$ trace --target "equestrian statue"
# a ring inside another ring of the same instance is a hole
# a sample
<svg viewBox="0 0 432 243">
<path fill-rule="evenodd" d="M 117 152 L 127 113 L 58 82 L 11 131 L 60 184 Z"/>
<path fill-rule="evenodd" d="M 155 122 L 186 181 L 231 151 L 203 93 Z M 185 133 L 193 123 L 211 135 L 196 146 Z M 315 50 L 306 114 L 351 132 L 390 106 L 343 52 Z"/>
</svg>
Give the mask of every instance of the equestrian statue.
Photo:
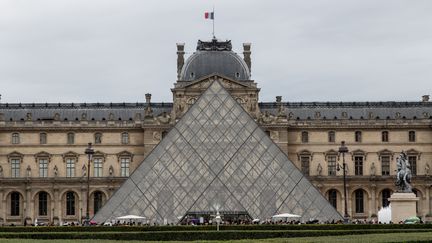
<svg viewBox="0 0 432 243">
<path fill-rule="evenodd" d="M 412 188 L 410 184 L 411 182 L 411 171 L 410 166 L 407 155 L 404 151 L 402 151 L 396 160 L 397 169 L 396 180 L 395 184 L 397 187 L 397 191 L 400 192 L 410 193 L 412 192 Z"/>
</svg>

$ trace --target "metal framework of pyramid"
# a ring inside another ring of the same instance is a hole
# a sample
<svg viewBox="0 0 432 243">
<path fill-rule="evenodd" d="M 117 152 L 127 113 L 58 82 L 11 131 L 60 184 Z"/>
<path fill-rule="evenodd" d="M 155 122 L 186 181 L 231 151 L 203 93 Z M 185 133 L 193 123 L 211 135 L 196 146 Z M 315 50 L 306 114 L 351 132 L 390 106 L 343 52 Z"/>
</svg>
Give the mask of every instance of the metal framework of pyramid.
<svg viewBox="0 0 432 243">
<path fill-rule="evenodd" d="M 216 79 L 168 133 L 94 217 L 97 222 L 103 222 L 128 214 L 144 216 L 152 223 L 176 223 L 189 212 L 214 211 L 247 212 L 252 218 L 267 219 L 278 213 L 291 213 L 301 215 L 301 220 L 317 219 L 321 221 L 342 219 L 341 215 L 334 208 L 295 166 L 249 115 L 231 96 Z"/>
</svg>

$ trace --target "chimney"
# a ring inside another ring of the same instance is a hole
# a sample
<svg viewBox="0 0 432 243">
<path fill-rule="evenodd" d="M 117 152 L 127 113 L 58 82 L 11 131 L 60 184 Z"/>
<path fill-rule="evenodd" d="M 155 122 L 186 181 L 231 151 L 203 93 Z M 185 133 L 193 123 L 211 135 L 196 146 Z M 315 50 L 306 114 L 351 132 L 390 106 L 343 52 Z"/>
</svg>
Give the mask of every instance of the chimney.
<svg viewBox="0 0 432 243">
<path fill-rule="evenodd" d="M 243 50 L 244 50 L 243 52 L 244 60 L 246 63 L 248 67 L 250 72 L 251 72 L 251 43 L 243 43 Z"/>
<path fill-rule="evenodd" d="M 149 93 L 147 93 L 146 95 L 145 93 L 146 103 L 149 104 L 150 104 L 151 100 L 151 96 L 153 96 Z"/>
<path fill-rule="evenodd" d="M 423 95 L 422 98 L 422 102 L 429 102 L 430 96 L 431 95 Z"/>
<path fill-rule="evenodd" d="M 179 79 L 182 68 L 184 64 L 184 53 L 185 55 L 184 48 L 185 44 L 183 43 L 178 43 L 176 44 L 177 46 L 177 79 Z"/>
</svg>

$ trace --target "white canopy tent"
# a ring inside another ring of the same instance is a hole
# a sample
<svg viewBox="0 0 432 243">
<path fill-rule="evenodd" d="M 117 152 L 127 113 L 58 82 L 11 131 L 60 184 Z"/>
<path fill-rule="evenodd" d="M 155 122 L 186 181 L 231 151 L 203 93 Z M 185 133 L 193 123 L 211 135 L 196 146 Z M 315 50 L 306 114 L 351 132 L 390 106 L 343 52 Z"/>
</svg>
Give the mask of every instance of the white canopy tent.
<svg viewBox="0 0 432 243">
<path fill-rule="evenodd" d="M 275 219 L 276 218 L 302 218 L 300 217 L 302 216 L 288 213 L 283 213 L 281 214 L 274 215 L 271 217 Z"/>
<path fill-rule="evenodd" d="M 119 217 L 115 218 L 118 220 L 141 220 L 146 219 L 146 217 L 134 215 L 128 215 Z"/>
</svg>

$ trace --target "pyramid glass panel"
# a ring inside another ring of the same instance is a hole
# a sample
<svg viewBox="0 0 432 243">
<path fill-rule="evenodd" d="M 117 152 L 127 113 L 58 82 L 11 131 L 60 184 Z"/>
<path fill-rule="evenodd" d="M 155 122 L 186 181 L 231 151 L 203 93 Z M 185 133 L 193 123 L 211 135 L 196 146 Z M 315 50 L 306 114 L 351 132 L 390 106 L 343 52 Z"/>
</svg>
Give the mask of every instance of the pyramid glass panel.
<svg viewBox="0 0 432 243">
<path fill-rule="evenodd" d="M 129 214 L 138 214 L 146 217 L 149 222 L 162 224 L 167 223 L 177 223 L 188 215 L 205 212 L 211 214 L 217 211 L 227 214 L 242 213 L 250 218 L 269 219 L 272 215 L 280 213 L 292 213 L 301 215 L 301 220 L 306 221 L 312 218 L 323 221 L 342 220 L 341 216 L 295 166 L 279 148 L 264 132 L 253 119 L 229 94 L 219 81 L 214 81 L 209 87 L 145 159 L 95 216 L 94 220 L 102 222 Z"/>
</svg>

